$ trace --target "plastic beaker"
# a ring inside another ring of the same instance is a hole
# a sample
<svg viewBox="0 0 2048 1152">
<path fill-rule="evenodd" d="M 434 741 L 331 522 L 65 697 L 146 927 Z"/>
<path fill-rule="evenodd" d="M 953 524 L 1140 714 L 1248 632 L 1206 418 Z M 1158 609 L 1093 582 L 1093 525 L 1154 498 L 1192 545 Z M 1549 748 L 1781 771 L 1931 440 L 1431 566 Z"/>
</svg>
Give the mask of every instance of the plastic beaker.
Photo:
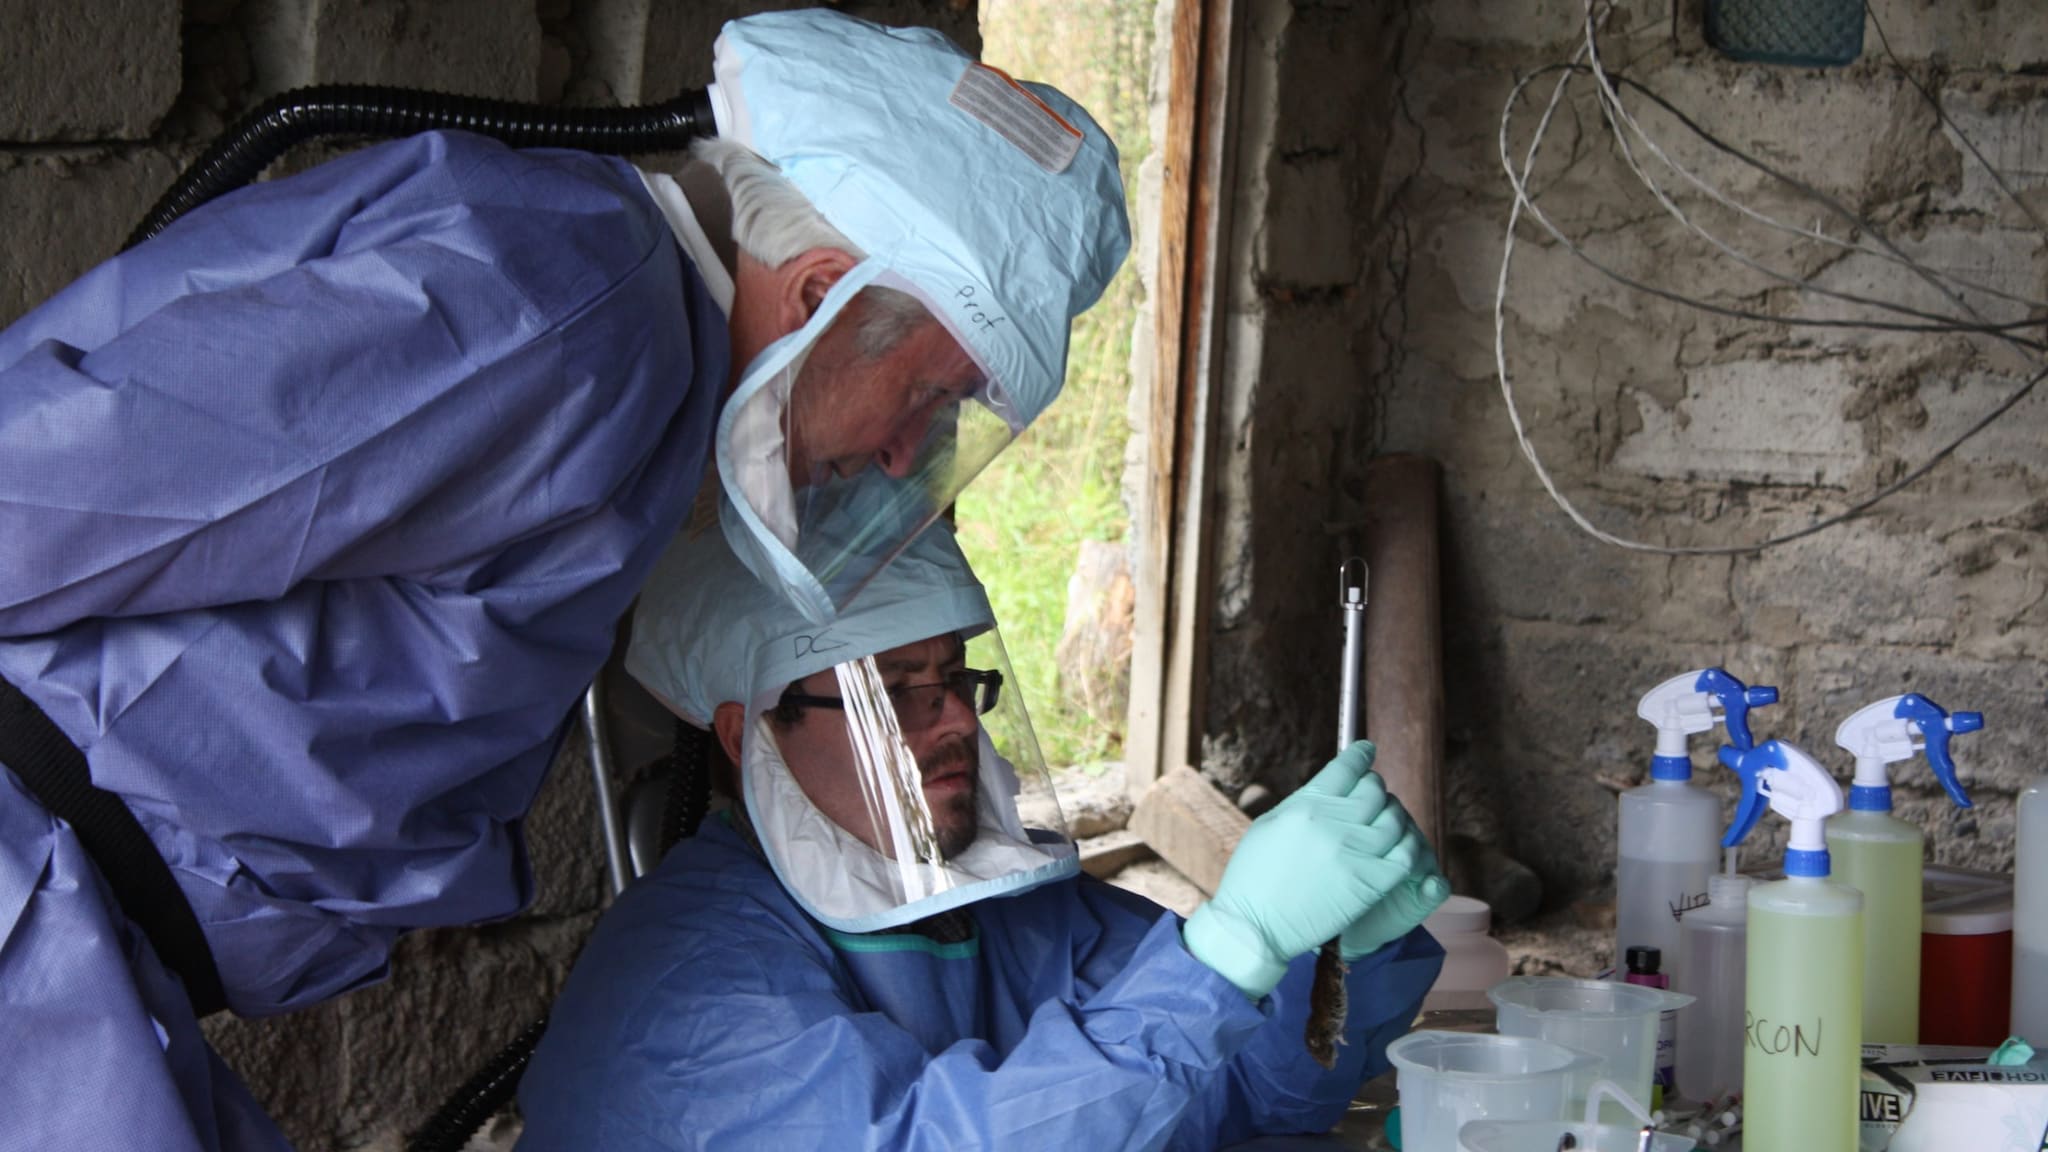
<svg viewBox="0 0 2048 1152">
<path fill-rule="evenodd" d="M 1542 1120 L 1520 1121 L 1481 1120 L 1467 1124 L 1459 1131 L 1462 1152 L 1555 1152 L 1563 1143 L 1563 1137 L 1569 1133 L 1577 1143 L 1568 1145 L 1582 1152 L 1638 1152 L 1640 1145 L 1640 1127 L 1611 1124 L 1588 1125 L 1584 1123 Z M 1657 1133 L 1652 1137 L 1651 1152 L 1692 1152 L 1698 1146 L 1692 1138 L 1672 1133 Z"/>
<path fill-rule="evenodd" d="M 1581 1122 L 1480 1120 L 1467 1124 L 1459 1131 L 1463 1152 L 1554 1152 L 1567 1147 L 1587 1152 L 1689 1152 L 1697 1146 L 1690 1136 L 1655 1132 L 1647 1146 L 1642 1141 L 1643 1126 L 1652 1123 L 1652 1114 L 1610 1079 L 1602 1078 L 1592 1084 Z M 1623 1118 L 1614 1123 L 1597 1123 L 1595 1117 L 1610 1104 Z"/>
<path fill-rule="evenodd" d="M 1479 1119 L 1543 1119 L 1563 1121 L 1577 1076 L 1597 1074 L 1595 1058 L 1539 1039 L 1423 1030 L 1400 1038 L 1387 1047 L 1387 1058 L 1397 1067 L 1403 1152 L 1458 1152 L 1459 1129 L 1469 1121 Z"/>
<path fill-rule="evenodd" d="M 1638 1100 L 1650 1100 L 1661 1012 L 1677 1010 L 1693 1002 L 1693 996 L 1641 985 L 1560 977 L 1519 976 L 1500 983 L 1488 992 L 1496 1008 L 1496 1025 L 1500 1034 L 1543 1039 L 1598 1058 L 1606 1070 L 1599 1072 Z M 1594 1076 L 1588 1075 L 1574 1083 L 1574 1103 L 1582 1102 Z M 1619 1114 L 1602 1119 L 1623 1120 Z"/>
</svg>

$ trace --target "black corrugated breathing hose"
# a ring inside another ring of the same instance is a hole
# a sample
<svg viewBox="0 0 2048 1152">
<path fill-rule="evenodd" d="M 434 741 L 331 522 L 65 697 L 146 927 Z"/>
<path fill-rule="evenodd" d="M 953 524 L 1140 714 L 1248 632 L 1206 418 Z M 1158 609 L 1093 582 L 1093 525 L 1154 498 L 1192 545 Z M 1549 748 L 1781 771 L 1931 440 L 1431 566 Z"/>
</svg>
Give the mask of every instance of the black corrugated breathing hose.
<svg viewBox="0 0 2048 1152">
<path fill-rule="evenodd" d="M 709 809 L 711 786 L 710 756 L 713 737 L 711 732 L 678 719 L 675 723 L 674 741 L 667 765 L 669 778 L 663 813 L 660 853 L 664 856 L 680 840 L 694 835 Z"/>
<path fill-rule="evenodd" d="M 690 90 L 665 103 L 627 108 L 563 108 L 389 87 L 337 85 L 296 89 L 276 96 L 231 126 L 175 182 L 128 238 L 124 250 L 147 240 L 188 211 L 256 179 L 271 163 L 302 142 L 335 135 L 397 137 L 434 129 L 454 129 L 490 136 L 516 148 L 559 147 L 611 155 L 679 150 L 715 129 L 707 91 Z"/>
<path fill-rule="evenodd" d="M 533 1022 L 471 1078 L 408 1140 L 407 1152 L 460 1152 L 487 1120 L 512 1099 L 527 1064 L 549 1021 L 545 1015 Z"/>
<path fill-rule="evenodd" d="M 461 1152 L 478 1130 L 514 1097 L 522 1074 L 547 1027 L 548 1016 L 542 1016 L 519 1034 L 450 1097 L 408 1141 L 407 1152 Z M 675 742 L 663 768 L 669 778 L 664 801 L 660 850 L 663 855 L 679 840 L 693 835 L 709 807 L 711 733 L 678 720 L 675 727 Z"/>
</svg>

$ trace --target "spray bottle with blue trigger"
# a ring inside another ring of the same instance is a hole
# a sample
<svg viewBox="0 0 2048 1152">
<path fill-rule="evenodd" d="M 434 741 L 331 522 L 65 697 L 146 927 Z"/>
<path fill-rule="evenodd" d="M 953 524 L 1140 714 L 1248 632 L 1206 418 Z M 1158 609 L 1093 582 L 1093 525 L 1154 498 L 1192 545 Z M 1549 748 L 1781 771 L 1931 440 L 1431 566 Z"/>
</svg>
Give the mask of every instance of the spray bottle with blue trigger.
<svg viewBox="0 0 2048 1152">
<path fill-rule="evenodd" d="M 1894 816 L 1888 766 L 1924 754 L 1954 803 L 1966 809 L 1973 805 L 1960 783 L 1948 745 L 1953 734 L 1980 730 L 1984 725 L 1981 713 L 1946 711 L 1924 695 L 1911 694 L 1879 700 L 1853 713 L 1836 729 L 1836 743 L 1855 757 L 1855 774 L 1847 811 L 1829 822 L 1826 834 L 1838 879 L 1864 893 L 1866 934 L 1863 1032 L 1866 1043 L 1919 1044 L 1924 833 L 1919 827 Z"/>
<path fill-rule="evenodd" d="M 1745 1146 L 1813 1152 L 1856 1152 L 1859 1141 L 1859 1082 L 1862 1044 L 1864 899 L 1860 891 L 1832 879 L 1825 823 L 1843 809 L 1841 786 L 1801 749 L 1774 739 L 1746 752 L 1723 747 L 1719 758 L 1742 778 L 1743 791 L 1736 817 L 1723 842 L 1730 849 L 1742 842 L 1767 807 L 1791 821 L 1791 835 L 1784 858 L 1785 879 L 1749 890 L 1744 1030 L 1743 1094 Z"/>
<path fill-rule="evenodd" d="M 1774 703 L 1779 695 L 1773 686 L 1748 687 L 1721 668 L 1708 668 L 1673 677 L 1644 695 L 1637 715 L 1655 726 L 1658 734 L 1650 781 L 1622 794 L 1619 805 L 1615 959 L 1619 961 L 1631 946 L 1657 947 L 1674 990 L 1689 991 L 1681 959 L 1681 922 L 1685 913 L 1707 903 L 1710 878 L 1720 861 L 1721 801 L 1715 794 L 1693 783 L 1686 738 L 1724 724 L 1733 747 L 1746 751 L 1753 743 L 1748 721 L 1750 709 Z"/>
</svg>

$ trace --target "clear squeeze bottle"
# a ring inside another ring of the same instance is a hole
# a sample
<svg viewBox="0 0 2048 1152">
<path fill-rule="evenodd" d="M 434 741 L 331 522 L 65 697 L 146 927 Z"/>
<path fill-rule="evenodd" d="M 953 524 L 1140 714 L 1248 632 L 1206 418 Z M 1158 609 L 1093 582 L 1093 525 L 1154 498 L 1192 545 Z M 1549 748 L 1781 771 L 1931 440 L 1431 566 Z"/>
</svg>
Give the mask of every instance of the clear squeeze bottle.
<svg viewBox="0 0 2048 1152">
<path fill-rule="evenodd" d="M 1689 913 L 1682 922 L 1682 954 L 1695 1002 L 1678 1015 L 1676 1087 L 1683 1098 L 1705 1102 L 1742 1089 L 1745 1032 L 1743 1027 L 1747 939 L 1747 894 L 1754 881 L 1733 872 L 1733 852 L 1729 853 L 1729 870 L 1709 877 L 1710 904 Z"/>
<path fill-rule="evenodd" d="M 2048 774 L 2034 779 L 2020 794 L 2017 805 L 2014 910 L 2014 950 L 2010 1031 L 2041 1048 L 2048 1049 L 2048 982 Z"/>
<path fill-rule="evenodd" d="M 1784 860 L 1785 880 L 1756 886 L 1748 894 L 1748 940 L 1744 1021 L 1744 1147 L 1766 1152 L 1854 1152 L 1858 1150 L 1863 958 L 1863 895 L 1831 879 L 1824 821 L 1843 807 L 1841 787 L 1803 751 L 1775 739 L 1744 753 L 1723 748 L 1720 758 L 1743 777 L 1744 793 L 1726 843 L 1740 843 L 1767 806 L 1791 821 L 1791 836 Z"/>
<path fill-rule="evenodd" d="M 1730 743 L 1742 751 L 1753 746 L 1746 715 L 1750 708 L 1776 702 L 1778 693 L 1772 686 L 1747 687 L 1720 668 L 1687 672 L 1658 686 L 1642 698 L 1637 714 L 1658 729 L 1650 781 L 1622 794 L 1619 803 L 1614 962 L 1618 970 L 1631 946 L 1659 948 L 1674 990 L 1690 991 L 1680 955 L 1679 925 L 1685 913 L 1708 900 L 1707 884 L 1719 861 L 1720 799 L 1694 783 L 1686 738 L 1725 723 Z"/>
<path fill-rule="evenodd" d="M 1941 784 L 1958 806 L 1973 806 L 1960 784 L 1948 746 L 1951 734 L 1982 729 L 1983 717 L 1975 712 L 1949 713 L 1922 695 L 1911 694 L 1879 700 L 1855 712 L 1837 728 L 1836 743 L 1855 757 L 1855 774 L 1846 811 L 1827 822 L 1827 838 L 1836 879 L 1863 893 L 1865 918 L 1863 1035 L 1865 1044 L 1918 1044 L 1924 835 L 1920 827 L 1895 817 L 1887 765 L 1912 759 L 1923 750 Z"/>
</svg>

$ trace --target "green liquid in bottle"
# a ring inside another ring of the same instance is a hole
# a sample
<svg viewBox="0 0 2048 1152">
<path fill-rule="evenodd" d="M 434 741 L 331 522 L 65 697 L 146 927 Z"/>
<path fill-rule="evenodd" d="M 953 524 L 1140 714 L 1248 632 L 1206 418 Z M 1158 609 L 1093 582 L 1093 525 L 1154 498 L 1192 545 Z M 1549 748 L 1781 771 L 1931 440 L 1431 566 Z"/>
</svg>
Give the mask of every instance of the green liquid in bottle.
<svg viewBox="0 0 2048 1152">
<path fill-rule="evenodd" d="M 1864 954 L 1863 1041 L 1868 1044 L 1918 1044 L 1922 915 L 1923 836 L 1918 828 L 1883 812 L 1850 811 L 1829 818 L 1826 831 L 1832 863 L 1831 880 L 1854 888 L 1864 894 L 1865 940 Z"/>
<path fill-rule="evenodd" d="M 1744 1148 L 1756 1152 L 1858 1152 L 1864 930 L 1861 893 L 1821 878 L 1796 877 L 1754 888 L 1749 895 L 1744 1052 Z"/>
</svg>

